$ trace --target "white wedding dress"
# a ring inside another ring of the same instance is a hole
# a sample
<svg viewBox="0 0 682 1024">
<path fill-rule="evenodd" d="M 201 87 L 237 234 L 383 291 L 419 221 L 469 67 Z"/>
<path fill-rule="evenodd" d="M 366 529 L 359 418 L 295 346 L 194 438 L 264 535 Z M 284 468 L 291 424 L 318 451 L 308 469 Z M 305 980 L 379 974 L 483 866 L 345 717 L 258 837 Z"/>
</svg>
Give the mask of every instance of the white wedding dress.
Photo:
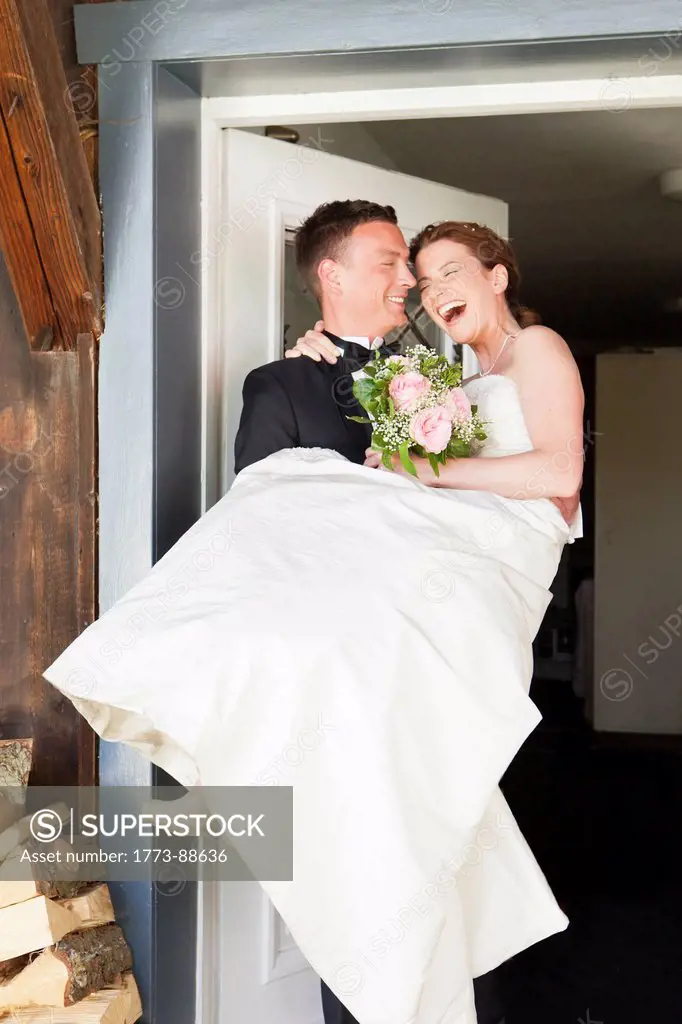
<svg viewBox="0 0 682 1024">
<path fill-rule="evenodd" d="M 365 469 L 328 450 L 296 449 L 280 452 L 241 472 L 232 488 L 123 599 L 79 637 L 44 674 L 67 695 L 104 739 L 130 743 L 185 785 L 291 784 L 294 788 L 294 881 L 262 883 L 309 962 L 362 1024 L 475 1024 L 472 980 L 529 945 L 566 927 L 566 922 L 498 787 L 500 777 L 541 716 L 527 695 L 532 673 L 532 641 L 544 615 L 563 546 L 575 536 L 549 500 L 515 501 L 486 493 L 431 489 L 406 476 Z M 466 390 L 489 426 L 483 458 L 528 450 L 531 446 L 515 387 L 509 379 L 493 375 L 468 382 Z"/>
</svg>

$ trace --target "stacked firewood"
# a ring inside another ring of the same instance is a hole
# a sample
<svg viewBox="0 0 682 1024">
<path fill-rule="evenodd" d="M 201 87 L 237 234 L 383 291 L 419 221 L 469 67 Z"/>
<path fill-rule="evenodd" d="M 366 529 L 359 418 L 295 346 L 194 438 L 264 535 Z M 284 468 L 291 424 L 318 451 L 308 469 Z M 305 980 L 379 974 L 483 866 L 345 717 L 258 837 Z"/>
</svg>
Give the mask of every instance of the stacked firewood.
<svg viewBox="0 0 682 1024">
<path fill-rule="evenodd" d="M 33 878 L 33 868 L 20 859 L 23 851 L 36 849 L 30 833 L 30 815 L 25 814 L 24 801 L 31 759 L 31 740 L 0 741 L 0 787 L 7 787 L 0 794 L 0 1024 L 132 1024 L 141 1017 L 141 1003 L 133 974 L 131 951 L 116 920 L 107 885 L 80 880 L 45 880 L 45 864 L 41 865 L 40 879 Z M 69 848 L 62 839 L 50 844 L 50 850 Z M 66 806 L 52 808 L 68 815 Z"/>
</svg>

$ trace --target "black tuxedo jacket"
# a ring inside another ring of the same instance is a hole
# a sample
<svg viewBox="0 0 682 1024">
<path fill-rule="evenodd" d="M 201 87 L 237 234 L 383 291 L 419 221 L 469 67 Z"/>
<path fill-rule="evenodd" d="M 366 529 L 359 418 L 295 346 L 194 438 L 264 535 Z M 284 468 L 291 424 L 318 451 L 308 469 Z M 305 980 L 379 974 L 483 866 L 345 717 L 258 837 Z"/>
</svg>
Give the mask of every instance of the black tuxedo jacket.
<svg viewBox="0 0 682 1024">
<path fill-rule="evenodd" d="M 352 373 L 362 367 L 371 354 L 359 344 L 346 342 L 329 334 L 346 352 L 333 366 L 322 360 L 318 362 L 304 356 L 294 359 L 282 359 L 255 369 L 248 374 L 243 387 L 243 408 L 235 445 L 235 473 L 279 450 L 294 447 L 321 447 L 335 450 L 355 463 L 362 464 L 371 439 L 371 427 L 367 424 L 360 424 L 346 419 L 352 415 L 367 415 L 352 394 Z M 382 355 L 389 350 L 382 348 Z"/>
</svg>

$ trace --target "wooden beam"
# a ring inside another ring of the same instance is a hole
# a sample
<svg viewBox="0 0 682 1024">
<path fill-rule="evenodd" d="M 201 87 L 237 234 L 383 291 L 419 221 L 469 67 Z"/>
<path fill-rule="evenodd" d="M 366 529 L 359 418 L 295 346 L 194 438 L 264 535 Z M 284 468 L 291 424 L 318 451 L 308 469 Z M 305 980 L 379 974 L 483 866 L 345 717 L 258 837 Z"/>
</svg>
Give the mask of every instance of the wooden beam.
<svg viewBox="0 0 682 1024">
<path fill-rule="evenodd" d="M 96 737 L 82 715 L 42 677 L 42 672 L 96 616 L 95 572 L 96 510 L 92 500 L 95 483 L 95 345 L 91 335 L 79 338 L 78 351 L 29 351 L 14 296 L 0 259 L 0 365 L 3 374 L 0 395 L 0 611 L 4 641 L 0 662 L 1 736 L 8 738 L 34 737 L 31 785 L 96 785 Z"/>
<path fill-rule="evenodd" d="M 53 25 L 68 85 L 68 91 L 77 121 L 90 175 L 94 183 L 95 193 L 99 194 L 98 183 L 98 135 L 99 131 L 97 93 L 98 88 L 97 67 L 79 64 L 76 53 L 76 43 L 73 10 L 73 0 L 49 0 L 49 7 Z M 103 0 L 88 0 L 88 2 L 103 2 Z"/>
<path fill-rule="evenodd" d="M 83 751 L 81 745 L 87 729 L 77 711 L 72 716 L 61 693 L 55 699 L 41 673 L 81 630 L 79 567 L 79 549 L 86 536 L 79 531 L 81 461 L 88 456 L 80 448 L 80 405 L 85 402 L 87 383 L 80 380 L 78 352 L 44 352 L 31 355 L 35 443 L 22 445 L 34 458 L 32 473 L 19 478 L 19 483 L 8 497 L 8 501 L 19 491 L 20 519 L 31 523 L 30 529 L 21 531 L 25 554 L 18 553 L 21 565 L 30 549 L 30 573 L 27 578 L 31 598 L 23 597 L 24 607 L 30 608 L 31 627 L 27 637 L 27 666 L 32 682 L 29 693 L 34 736 L 35 761 L 31 785 L 52 785 L 81 775 Z M 89 750 L 87 760 L 93 762 Z"/>
<path fill-rule="evenodd" d="M 4 250 L 24 321 L 29 327 L 32 348 L 48 347 L 35 329 L 36 316 L 30 312 L 42 272 L 53 309 L 54 348 L 75 349 L 78 333 L 101 334 L 101 220 L 46 0 L 0 0 L 0 108 L 7 142 L 0 150 L 0 178 L 15 177 L 15 185 L 0 192 L 0 229 Z M 12 238 L 7 225 L 20 223 L 26 236 L 26 218 L 30 224 L 34 242 L 23 258 L 31 261 L 30 269 L 21 265 L 22 257 L 17 251 L 16 227 Z M 41 316 L 47 313 L 44 290 Z M 19 190 L 25 207 L 24 213 L 19 203 Z"/>
<path fill-rule="evenodd" d="M 0 243 L 14 291 L 19 300 L 19 310 L 27 336 L 33 349 L 40 346 L 40 339 L 51 335 L 56 317 L 20 182 L 14 163 L 14 159 L 3 116 L 0 110 Z"/>
</svg>

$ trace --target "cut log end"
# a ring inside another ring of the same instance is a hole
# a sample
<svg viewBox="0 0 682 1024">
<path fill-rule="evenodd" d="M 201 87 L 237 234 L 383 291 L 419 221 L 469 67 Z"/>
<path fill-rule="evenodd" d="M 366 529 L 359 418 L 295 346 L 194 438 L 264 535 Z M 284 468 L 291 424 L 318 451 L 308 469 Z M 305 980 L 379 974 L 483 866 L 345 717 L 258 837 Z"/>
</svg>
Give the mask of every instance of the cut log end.
<svg viewBox="0 0 682 1024">
<path fill-rule="evenodd" d="M 71 899 L 93 885 L 91 881 L 82 879 L 73 881 L 63 880 L 40 880 L 36 882 L 38 894 L 57 899 Z"/>
<path fill-rule="evenodd" d="M 0 740 L 0 787 L 19 786 L 23 787 L 27 786 L 31 767 L 33 742 L 32 738 L 10 740 L 4 739 Z"/>
<path fill-rule="evenodd" d="M 92 993 L 76 1004 L 59 1009 L 35 1006 L 15 1009 L 8 1021 L 3 1019 L 1 1024 L 63 1024 L 135 1024 L 143 1014 L 139 994 L 132 972 L 128 971 L 116 979 L 112 985 Z"/>
<path fill-rule="evenodd" d="M 119 926 L 115 922 L 85 931 L 70 934 L 56 944 L 53 951 L 55 956 L 66 965 L 69 977 L 65 993 L 64 1006 L 76 1003 L 92 992 L 97 991 L 113 983 L 117 976 L 132 968 L 132 953 Z"/>
<path fill-rule="evenodd" d="M 49 1007 L 60 1009 L 77 1004 L 90 994 L 115 985 L 118 977 L 132 969 L 132 953 L 119 926 L 113 922 L 82 931 L 71 932 L 51 946 L 32 956 L 18 957 L 8 963 L 8 975 L 0 984 L 0 1016 L 27 1007 Z"/>
</svg>

